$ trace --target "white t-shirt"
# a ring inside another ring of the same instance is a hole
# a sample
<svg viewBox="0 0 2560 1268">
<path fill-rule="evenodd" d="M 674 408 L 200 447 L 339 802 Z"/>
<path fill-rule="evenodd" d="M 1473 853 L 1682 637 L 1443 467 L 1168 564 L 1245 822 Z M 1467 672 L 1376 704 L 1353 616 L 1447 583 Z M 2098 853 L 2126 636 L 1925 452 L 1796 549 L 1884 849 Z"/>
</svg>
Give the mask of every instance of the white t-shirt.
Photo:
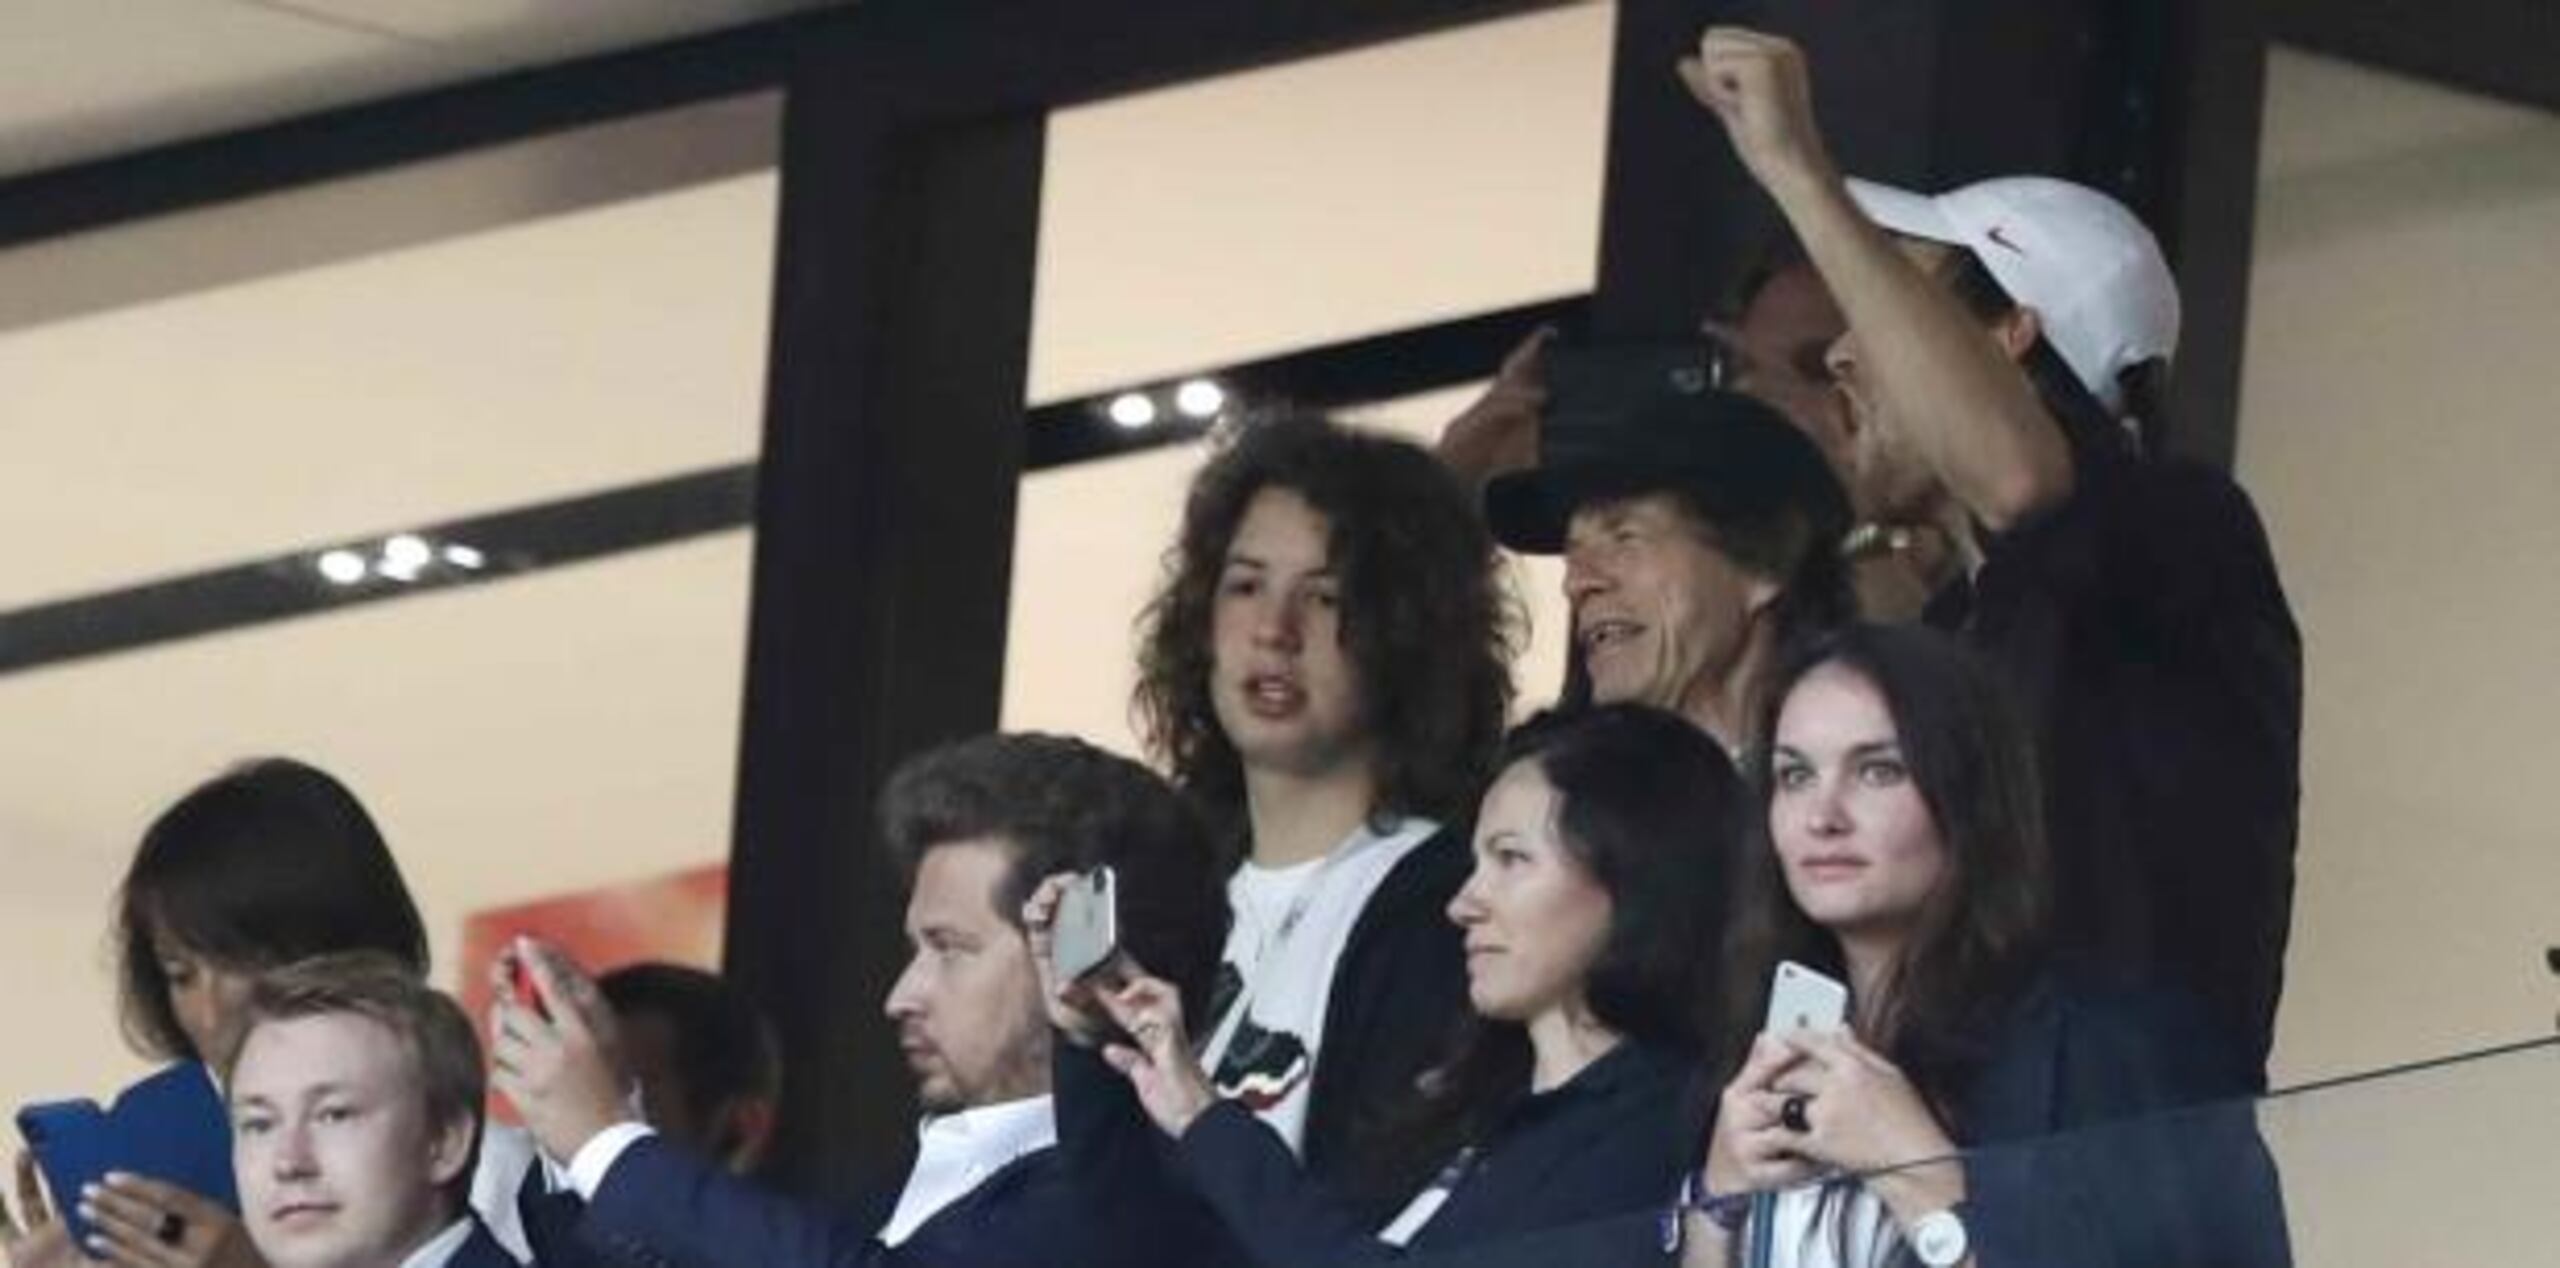
<svg viewBox="0 0 2560 1268">
<path fill-rule="evenodd" d="M 1323 1027 L 1340 958 L 1370 897 L 1398 863 L 1440 829 L 1430 819 L 1408 818 L 1385 824 L 1380 832 L 1364 824 L 1322 858 L 1283 868 L 1264 868 L 1247 861 L 1231 876 L 1227 888 L 1233 919 L 1220 970 L 1219 993 L 1202 1059 L 1220 1096 L 1239 1101 L 1279 1132 L 1294 1151 L 1303 1147 L 1312 1079 L 1324 1039 Z"/>
</svg>

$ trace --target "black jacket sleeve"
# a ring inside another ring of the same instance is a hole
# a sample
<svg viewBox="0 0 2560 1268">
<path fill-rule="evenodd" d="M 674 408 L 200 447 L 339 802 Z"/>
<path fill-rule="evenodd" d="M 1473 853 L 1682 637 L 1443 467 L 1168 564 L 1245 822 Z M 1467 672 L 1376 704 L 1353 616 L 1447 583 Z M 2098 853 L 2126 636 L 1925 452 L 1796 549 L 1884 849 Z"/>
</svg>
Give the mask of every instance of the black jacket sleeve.
<svg viewBox="0 0 2560 1268">
<path fill-rule="evenodd" d="M 659 1137 L 634 1142 L 615 1162 L 587 1208 L 578 1234 L 614 1260 L 663 1268 L 725 1268 L 732 1265 L 771 1265 L 775 1268 L 851 1268 L 895 1261 L 875 1257 L 869 1230 L 852 1226 L 817 1208 L 749 1185 Z"/>
<path fill-rule="evenodd" d="M 1237 1103 L 1223 1100 L 1201 1113 L 1177 1143 L 1187 1176 L 1259 1268 L 1349 1268 L 1388 1263 L 1399 1257 L 1398 1249 L 1376 1239 L 1366 1221 L 1303 1170 L 1278 1134 Z"/>
<path fill-rule="evenodd" d="M 1985 1141 L 1968 1151 L 1966 1216 L 1981 1268 L 2067 1263 L 2077 1268 L 2171 1264 L 2208 1268 L 2285 1268 L 2291 1257 L 2279 1177 L 2257 1129 L 2248 1078 L 2213 1026 L 2185 1000 L 2157 992 L 2061 990 L 2038 1002 L 1968 1100 L 1968 1138 Z"/>
<path fill-rule="evenodd" d="M 1468 1006 L 1461 931 L 1447 918 L 1446 907 L 1464 881 L 1472 861 L 1465 830 L 1449 826 L 1410 852 L 1372 894 L 1347 944 L 1331 992 L 1303 1147 L 1305 1167 L 1373 1228 L 1394 1214 L 1430 1179 L 1429 1174 L 1382 1174 L 1363 1164 L 1363 1141 L 1413 1096 L 1418 1078 L 1445 1058 Z"/>
</svg>

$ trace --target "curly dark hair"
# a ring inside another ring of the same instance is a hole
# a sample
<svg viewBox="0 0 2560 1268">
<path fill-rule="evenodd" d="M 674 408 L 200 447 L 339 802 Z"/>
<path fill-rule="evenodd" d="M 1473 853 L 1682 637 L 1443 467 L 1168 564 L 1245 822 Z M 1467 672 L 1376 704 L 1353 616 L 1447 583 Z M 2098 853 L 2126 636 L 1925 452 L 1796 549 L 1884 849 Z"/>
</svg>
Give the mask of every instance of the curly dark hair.
<svg viewBox="0 0 2560 1268">
<path fill-rule="evenodd" d="M 879 802 L 884 843 L 903 878 L 911 882 L 925 855 L 938 846 L 987 838 L 1001 839 L 1013 849 L 1012 867 L 991 898 L 1005 923 L 1019 928 L 1021 906 L 1047 875 L 1108 865 L 1117 873 L 1116 906 L 1121 943 L 1146 969 L 1178 987 L 1188 1016 L 1205 1017 L 1228 922 L 1223 869 L 1217 866 L 1205 824 L 1195 807 L 1145 766 L 1071 737 L 1034 733 L 990 734 L 936 748 L 908 760 L 893 773 Z"/>
<path fill-rule="evenodd" d="M 1230 856 L 1240 850 L 1244 787 L 1241 759 L 1216 718 L 1211 698 L 1213 600 L 1230 543 L 1255 496 L 1268 487 L 1301 496 L 1328 524 L 1328 553 L 1342 590 L 1342 643 L 1357 676 L 1377 755 L 1377 815 L 1416 814 L 1446 821 L 1466 818 L 1498 751 L 1512 694 L 1509 663 L 1515 649 L 1516 607 L 1501 584 L 1494 544 L 1465 488 L 1441 463 L 1415 444 L 1304 413 L 1252 421 L 1232 432 L 1192 483 L 1178 540 L 1166 557 L 1163 584 L 1140 618 L 1139 679 L 1132 706 L 1151 749 L 1180 785 L 1217 817 Z"/>
</svg>

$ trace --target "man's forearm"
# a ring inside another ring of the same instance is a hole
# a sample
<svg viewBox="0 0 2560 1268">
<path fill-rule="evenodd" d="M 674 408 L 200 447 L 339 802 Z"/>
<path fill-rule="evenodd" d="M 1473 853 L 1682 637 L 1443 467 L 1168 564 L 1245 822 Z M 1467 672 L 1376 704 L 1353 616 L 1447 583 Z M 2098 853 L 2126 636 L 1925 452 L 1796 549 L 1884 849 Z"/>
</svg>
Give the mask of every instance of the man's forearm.
<svg viewBox="0 0 2560 1268">
<path fill-rule="evenodd" d="M 1928 276 L 1859 211 L 1835 172 L 1809 169 L 1772 178 L 1767 185 L 1855 333 L 1860 361 L 1858 385 L 1903 431 L 1906 443 L 1978 520 L 1999 530 L 2069 496 L 2073 472 L 2067 440 L 2008 356 L 1945 286 Z"/>
</svg>

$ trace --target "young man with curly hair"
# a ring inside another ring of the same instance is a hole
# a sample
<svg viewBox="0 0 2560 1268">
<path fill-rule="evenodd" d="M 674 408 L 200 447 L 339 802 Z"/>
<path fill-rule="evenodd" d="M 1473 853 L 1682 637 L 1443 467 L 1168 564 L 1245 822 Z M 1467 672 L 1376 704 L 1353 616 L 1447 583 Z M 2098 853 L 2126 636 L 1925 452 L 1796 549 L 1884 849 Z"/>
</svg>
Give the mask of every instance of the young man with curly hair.
<svg viewBox="0 0 2560 1268">
<path fill-rule="evenodd" d="M 1192 1022 L 1217 1091 L 1248 1105 L 1298 1149 L 1309 1169 L 1363 1209 L 1384 1212 L 1409 1194 L 1418 1177 L 1366 1174 L 1357 1141 L 1388 1107 L 1409 1096 L 1466 1002 L 1459 932 L 1442 914 L 1470 865 L 1465 824 L 1503 733 L 1510 696 L 1511 623 L 1492 542 L 1459 482 L 1422 448 L 1310 416 L 1253 422 L 1231 435 L 1194 480 L 1162 588 L 1143 616 L 1136 709 L 1153 752 L 1212 818 L 1232 868 L 1226 889 L 1234 918 L 1209 1012 Z"/>
</svg>

